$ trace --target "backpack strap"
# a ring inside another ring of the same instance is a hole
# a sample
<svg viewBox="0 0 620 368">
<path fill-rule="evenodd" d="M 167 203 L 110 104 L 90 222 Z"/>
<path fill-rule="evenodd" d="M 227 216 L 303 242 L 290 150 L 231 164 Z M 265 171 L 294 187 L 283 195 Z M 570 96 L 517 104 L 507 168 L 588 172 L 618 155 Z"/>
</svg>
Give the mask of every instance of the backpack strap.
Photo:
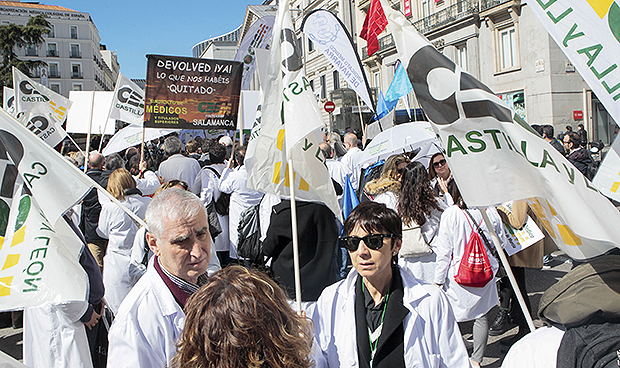
<svg viewBox="0 0 620 368">
<path fill-rule="evenodd" d="M 476 224 L 477 231 L 486 247 L 496 259 L 497 260 L 499 261 L 499 256 L 495 247 L 491 245 L 483 231 L 480 226 L 481 225 L 484 220 L 484 219 L 481 220 L 479 225 L 475 220 L 471 214 L 466 208 L 464 211 L 469 217 L 473 222 L 475 226 Z M 471 223 L 470 221 L 470 225 L 471 227 Z M 473 228 L 472 226 L 472 230 L 473 232 Z M 469 223 L 469 218 L 468 221 Z"/>
<path fill-rule="evenodd" d="M 220 173 L 214 168 L 210 166 L 205 166 L 205 169 L 209 169 L 211 171 L 216 175 L 219 180 L 221 177 Z"/>
</svg>

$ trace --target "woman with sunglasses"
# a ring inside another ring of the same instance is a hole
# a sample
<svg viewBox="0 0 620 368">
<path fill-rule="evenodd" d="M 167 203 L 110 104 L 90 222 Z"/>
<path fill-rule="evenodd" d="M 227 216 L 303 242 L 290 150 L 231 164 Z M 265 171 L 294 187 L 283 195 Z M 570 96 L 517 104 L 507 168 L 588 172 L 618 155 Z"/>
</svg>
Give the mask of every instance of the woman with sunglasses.
<svg viewBox="0 0 620 368">
<path fill-rule="evenodd" d="M 397 199 L 401 186 L 400 180 L 401 180 L 402 171 L 404 168 L 410 161 L 405 155 L 400 154 L 396 155 L 392 155 L 386 160 L 380 177 L 367 183 L 364 187 L 364 191 L 369 198 L 375 202 L 382 203 L 391 209 L 396 210 Z"/>
<path fill-rule="evenodd" d="M 342 240 L 350 255 L 353 267 L 347 278 L 325 289 L 319 299 L 313 315 L 317 343 L 330 367 L 352 366 L 363 367 L 469 367 L 467 353 L 453 314 L 446 297 L 441 291 L 430 285 L 421 283 L 408 271 L 397 266 L 394 261 L 401 246 L 402 226 L 400 218 L 396 212 L 377 202 L 363 202 L 352 211 L 344 225 L 345 236 Z"/>
<path fill-rule="evenodd" d="M 432 156 L 429 166 L 429 178 L 436 195 L 443 198 L 444 203 L 448 206 L 454 205 L 453 196 L 454 198 L 455 183 L 443 153 L 439 152 Z"/>
</svg>

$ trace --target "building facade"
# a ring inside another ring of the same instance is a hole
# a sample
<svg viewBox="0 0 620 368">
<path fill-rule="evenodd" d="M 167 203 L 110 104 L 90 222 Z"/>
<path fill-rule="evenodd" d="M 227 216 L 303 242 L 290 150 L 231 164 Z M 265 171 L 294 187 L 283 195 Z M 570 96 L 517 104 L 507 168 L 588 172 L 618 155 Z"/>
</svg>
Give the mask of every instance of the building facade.
<svg viewBox="0 0 620 368">
<path fill-rule="evenodd" d="M 43 14 L 53 27 L 51 33 L 44 37 L 44 43 L 38 47 L 32 46 L 16 50 L 18 57 L 23 60 L 41 60 L 47 63 L 47 67 L 32 72 L 34 79 L 68 98 L 69 91 L 93 90 L 98 91 L 112 91 L 120 68 L 114 52 L 108 50 L 103 46 L 97 29 L 89 14 L 58 6 L 22 2 L 0 1 L 0 25 L 11 23 L 25 25 L 29 17 Z"/>
</svg>

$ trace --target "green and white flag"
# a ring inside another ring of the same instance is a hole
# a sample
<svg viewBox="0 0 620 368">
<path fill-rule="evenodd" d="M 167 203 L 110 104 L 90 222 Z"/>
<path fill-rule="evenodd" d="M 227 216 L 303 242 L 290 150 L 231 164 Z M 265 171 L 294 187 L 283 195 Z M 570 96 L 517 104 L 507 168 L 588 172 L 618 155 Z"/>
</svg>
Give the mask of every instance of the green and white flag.
<svg viewBox="0 0 620 368">
<path fill-rule="evenodd" d="M 3 86 L 3 106 L 4 110 L 8 112 L 9 114 L 13 116 L 15 111 L 15 97 L 14 90 L 5 86 L 4 88 Z"/>
<path fill-rule="evenodd" d="M 0 162 L 3 166 L 0 195 L 0 280 L 0 309 L 5 310 L 35 305 L 48 301 L 58 302 L 72 300 L 84 300 L 87 290 L 87 277 L 78 262 L 83 244 L 60 216 L 83 198 L 90 189 L 92 181 L 49 146 L 4 111 L 0 111 Z"/>
<path fill-rule="evenodd" d="M 66 133 L 61 126 L 65 119 L 71 104 L 70 100 L 31 79 L 17 69 L 13 67 L 13 76 L 15 99 L 15 115 L 16 119 L 51 146 L 54 147 L 66 137 Z"/>
<path fill-rule="evenodd" d="M 144 117 L 144 91 L 136 84 L 119 72 L 117 80 L 109 115 L 109 119 L 117 119 L 133 125 L 137 125 L 142 126 Z"/>
<path fill-rule="evenodd" d="M 620 52 L 620 7 L 617 1 L 611 0 L 526 0 L 528 6 L 534 13 L 599 99 L 616 122 L 620 125 L 620 72 L 618 56 Z"/>
<path fill-rule="evenodd" d="M 436 50 L 401 13 L 394 11 L 385 0 L 381 0 L 400 58 L 412 83 L 417 98 L 442 144 L 448 164 L 465 201 L 469 207 L 493 206 L 513 200 L 526 199 L 557 246 L 572 258 L 585 259 L 600 255 L 620 245 L 620 214 L 570 162 L 537 134 L 485 85 Z"/>
<path fill-rule="evenodd" d="M 290 197 L 290 185 L 295 185 L 295 197 L 301 200 L 325 203 L 335 215 L 341 216 L 334 188 L 319 147 L 322 137 L 321 129 L 324 125 L 313 93 L 303 71 L 302 51 L 297 49 L 296 37 L 287 1 L 280 4 L 273 32 L 274 39 L 271 45 L 267 80 L 265 84 L 265 95 L 263 104 L 260 131 L 253 129 L 245 161 L 248 171 L 248 187 L 267 193 L 271 193 L 285 197 Z M 294 177 L 291 184 L 288 173 L 288 158 L 293 160 Z"/>
</svg>

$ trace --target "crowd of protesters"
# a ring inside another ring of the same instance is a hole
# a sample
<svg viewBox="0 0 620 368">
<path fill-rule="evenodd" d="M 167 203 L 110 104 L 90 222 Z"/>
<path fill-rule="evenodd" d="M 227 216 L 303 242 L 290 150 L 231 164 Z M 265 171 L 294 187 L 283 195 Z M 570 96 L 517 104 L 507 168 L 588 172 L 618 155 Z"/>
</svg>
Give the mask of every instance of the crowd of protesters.
<svg viewBox="0 0 620 368">
<path fill-rule="evenodd" d="M 325 135 L 320 147 L 339 199 L 349 181 L 361 202 L 341 224 L 325 204 L 296 201 L 301 279 L 302 314 L 294 313 L 295 283 L 290 200 L 249 189 L 244 147 L 228 137 L 190 140 L 185 144 L 174 134 L 147 144 L 143 153 L 136 147 L 104 157 L 99 152 L 66 154 L 67 160 L 79 167 L 89 165 L 85 173 L 148 225 L 143 228 L 99 190 L 93 189 L 66 219 L 82 237 L 99 278 L 91 277 L 91 298 L 87 311 L 69 324 L 88 333 L 59 343 L 44 333 L 25 332 L 24 361 L 32 367 L 65 366 L 102 367 L 95 357 L 99 342 L 93 332 L 102 326 L 104 307 L 110 310 L 114 320 L 108 335 L 107 367 L 342 367 L 477 367 L 482 363 L 489 334 L 500 335 L 518 323 L 519 334 L 506 342 L 510 346 L 529 331 L 513 290 L 500 266 L 495 248 L 486 241 L 495 233 L 502 247 L 506 244 L 506 223 L 519 230 L 529 215 L 535 217 L 522 200 L 508 206 L 484 209 L 492 227 L 488 228 L 481 211 L 467 207 L 441 151 L 419 160 L 414 152 L 395 154 L 365 169 L 362 164 L 362 145 L 355 132 L 333 133 Z M 473 233 L 481 234 L 494 279 L 481 286 L 467 286 L 455 280 Z M 240 223 L 250 208 L 256 208 L 263 255 L 261 262 L 251 262 L 238 255 Z M 555 138 L 552 126 L 533 127 L 581 171 L 587 170 L 589 156 L 578 133 L 566 132 L 561 145 Z M 544 242 L 529 248 L 527 260 L 511 257 L 511 267 L 528 307 L 524 268 L 542 268 L 543 256 L 554 250 L 548 235 Z M 60 360 L 34 353 L 33 344 L 65 344 L 58 353 L 71 355 Z M 473 349 L 469 355 L 458 325 L 473 320 Z M 489 311 L 499 305 L 498 317 L 490 324 Z M 33 309 L 25 317 L 37 315 Z"/>
</svg>

